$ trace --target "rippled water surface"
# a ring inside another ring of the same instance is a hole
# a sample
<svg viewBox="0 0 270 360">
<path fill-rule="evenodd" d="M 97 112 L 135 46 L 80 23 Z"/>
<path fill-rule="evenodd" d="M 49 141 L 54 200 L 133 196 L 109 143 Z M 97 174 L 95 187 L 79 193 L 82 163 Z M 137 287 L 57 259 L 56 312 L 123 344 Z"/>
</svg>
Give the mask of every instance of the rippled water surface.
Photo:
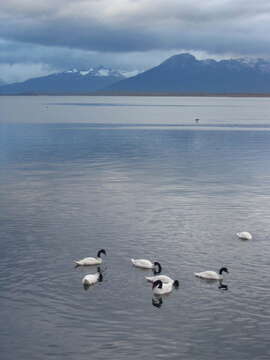
<svg viewBox="0 0 270 360">
<path fill-rule="evenodd" d="M 269 261 L 270 255 L 270 99 L 257 98 L 81 97 L 0 97 L 0 232 L 1 250 L 0 273 L 0 346 L 2 360 L 84 359 L 151 359 L 220 360 L 269 359 L 270 309 Z M 153 299 L 151 286 L 144 279 L 152 271 L 133 268 L 130 262 L 131 257 L 160 261 L 164 273 L 180 281 L 180 287 L 161 299 Z M 73 268 L 73 260 L 96 254 L 101 247 L 108 251 L 101 267 L 104 280 L 85 291 L 81 282 L 83 275 L 96 271 L 96 267 Z M 230 270 L 224 281 L 228 286 L 227 292 L 218 288 L 218 283 L 205 282 L 194 277 L 194 271 L 216 270 L 225 265 Z M 234 233 L 246 230 L 253 234 L 253 241 L 239 241 Z"/>
</svg>

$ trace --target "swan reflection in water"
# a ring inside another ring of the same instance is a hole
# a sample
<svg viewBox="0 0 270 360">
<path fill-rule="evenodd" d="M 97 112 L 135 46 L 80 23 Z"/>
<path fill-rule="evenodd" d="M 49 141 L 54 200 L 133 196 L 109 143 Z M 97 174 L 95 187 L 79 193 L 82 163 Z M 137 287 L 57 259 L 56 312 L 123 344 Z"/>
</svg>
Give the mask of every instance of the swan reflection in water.
<svg viewBox="0 0 270 360">
<path fill-rule="evenodd" d="M 161 308 L 162 304 L 163 304 L 163 300 L 161 296 L 157 297 L 158 296 L 153 296 L 152 299 L 152 304 L 154 307 Z"/>
<path fill-rule="evenodd" d="M 226 291 L 227 289 L 228 291 L 228 285 L 224 284 L 223 285 L 223 280 L 220 280 L 219 283 L 218 289 Z"/>
</svg>

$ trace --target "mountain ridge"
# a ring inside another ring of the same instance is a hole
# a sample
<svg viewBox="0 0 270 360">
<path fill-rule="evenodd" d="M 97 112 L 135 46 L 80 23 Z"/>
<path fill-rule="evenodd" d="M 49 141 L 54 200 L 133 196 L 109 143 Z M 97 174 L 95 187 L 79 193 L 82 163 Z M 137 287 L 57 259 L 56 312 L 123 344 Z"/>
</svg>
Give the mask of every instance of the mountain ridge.
<svg viewBox="0 0 270 360">
<path fill-rule="evenodd" d="M 90 68 L 86 70 L 71 69 L 64 72 L 27 80 L 24 82 L 0 86 L 0 94 L 54 94 L 62 94 L 125 95 L 131 94 L 134 95 L 161 95 L 178 94 L 176 95 L 233 94 L 270 94 L 270 62 L 263 59 L 248 59 L 244 58 L 236 59 L 219 60 L 209 59 L 199 60 L 188 52 L 171 56 L 160 64 L 143 72 L 133 76 L 129 73 L 104 67 Z"/>
<path fill-rule="evenodd" d="M 14 83 L 0 86 L 0 94 L 36 94 L 43 93 L 48 94 L 77 93 L 88 93 L 95 92 L 102 89 L 107 86 L 111 85 L 113 83 L 123 79 L 126 77 L 125 72 L 100 66 L 96 68 L 92 67 L 86 70 L 79 70 L 75 68 L 62 72 L 40 77 L 29 79 L 23 82 Z"/>
<path fill-rule="evenodd" d="M 270 93 L 270 62 L 260 59 L 253 61 L 246 59 L 233 59 L 216 61 L 212 59 L 200 60 L 196 59 L 193 55 L 185 53 L 172 56 L 159 65 L 128 79 L 121 80 L 120 82 L 113 84 L 107 87 L 106 91 L 110 92 L 138 92 L 173 93 L 224 93 Z"/>
</svg>

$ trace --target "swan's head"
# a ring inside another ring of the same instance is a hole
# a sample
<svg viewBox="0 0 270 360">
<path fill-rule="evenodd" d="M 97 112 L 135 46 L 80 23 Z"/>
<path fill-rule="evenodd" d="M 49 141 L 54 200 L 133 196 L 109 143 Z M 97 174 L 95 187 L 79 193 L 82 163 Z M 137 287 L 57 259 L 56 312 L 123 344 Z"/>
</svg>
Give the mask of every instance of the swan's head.
<svg viewBox="0 0 270 360">
<path fill-rule="evenodd" d="M 228 269 L 226 267 L 222 267 L 219 271 L 220 276 L 223 272 L 229 273 Z"/>
<path fill-rule="evenodd" d="M 173 285 L 176 289 L 177 288 L 179 287 L 179 281 L 178 280 L 174 280 Z"/>
<path fill-rule="evenodd" d="M 154 262 L 154 269 L 153 270 L 155 275 L 160 273 L 162 269 L 162 268 L 159 262 Z"/>
<path fill-rule="evenodd" d="M 100 257 L 101 253 L 102 254 L 106 255 L 106 251 L 103 249 L 102 249 L 98 251 L 97 256 L 98 257 Z"/>
<path fill-rule="evenodd" d="M 161 280 L 157 280 L 153 283 L 152 288 L 152 289 L 157 288 L 155 287 L 162 288 L 162 281 Z"/>
</svg>

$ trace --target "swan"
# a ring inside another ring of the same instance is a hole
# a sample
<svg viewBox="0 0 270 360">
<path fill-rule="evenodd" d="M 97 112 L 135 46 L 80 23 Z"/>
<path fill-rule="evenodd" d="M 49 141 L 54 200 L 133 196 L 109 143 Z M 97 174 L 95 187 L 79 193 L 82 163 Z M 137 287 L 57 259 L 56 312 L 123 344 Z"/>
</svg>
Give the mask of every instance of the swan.
<svg viewBox="0 0 270 360">
<path fill-rule="evenodd" d="M 252 235 L 248 232 L 244 231 L 236 234 L 237 235 L 239 239 L 247 240 L 251 240 L 252 239 Z"/>
<path fill-rule="evenodd" d="M 145 277 L 145 278 L 148 282 L 153 283 L 158 280 L 161 280 L 163 283 L 167 283 L 174 282 L 174 280 L 168 276 L 166 275 L 155 275 L 157 276 Z"/>
<path fill-rule="evenodd" d="M 155 274 L 159 274 L 161 272 L 162 268 L 159 262 L 156 262 L 152 263 L 151 261 L 144 259 L 131 259 L 132 264 L 136 267 L 138 267 L 148 269 L 153 269 Z M 156 267 L 158 267 L 157 271 L 156 268 Z"/>
<path fill-rule="evenodd" d="M 96 258 L 92 257 L 87 257 L 80 260 L 74 261 L 77 267 L 78 266 L 84 266 L 97 265 L 102 263 L 102 260 L 100 256 L 103 252 L 104 255 L 106 255 L 106 251 L 103 249 L 102 249 L 98 251 L 97 256 Z"/>
<path fill-rule="evenodd" d="M 176 280 L 173 282 L 168 283 L 164 283 L 160 280 L 158 280 L 154 282 L 152 287 L 153 293 L 153 294 L 158 295 L 162 295 L 170 293 L 173 289 L 173 287 L 177 287 L 176 288 L 179 286 L 179 282 Z"/>
<path fill-rule="evenodd" d="M 229 273 L 228 269 L 226 267 L 222 267 L 219 271 L 219 275 L 217 272 L 213 271 L 206 271 L 193 274 L 197 277 L 212 280 L 222 280 L 223 278 L 222 273 L 224 272 Z"/>
<path fill-rule="evenodd" d="M 98 270 L 95 274 L 88 274 L 84 276 L 82 280 L 82 284 L 83 284 L 85 289 L 86 289 L 90 286 L 98 282 L 101 282 L 103 279 L 103 274 L 102 276 L 101 272 L 99 267 Z"/>
</svg>

